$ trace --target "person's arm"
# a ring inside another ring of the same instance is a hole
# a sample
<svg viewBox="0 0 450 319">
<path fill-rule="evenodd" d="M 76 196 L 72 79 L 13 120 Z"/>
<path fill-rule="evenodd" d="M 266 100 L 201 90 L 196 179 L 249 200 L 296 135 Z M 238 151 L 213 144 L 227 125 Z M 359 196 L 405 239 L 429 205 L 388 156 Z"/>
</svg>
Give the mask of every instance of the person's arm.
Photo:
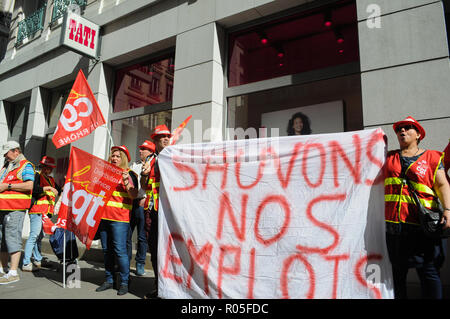
<svg viewBox="0 0 450 319">
<path fill-rule="evenodd" d="M 450 228 L 450 186 L 446 178 L 444 169 L 439 169 L 436 174 L 435 183 L 433 187 L 437 194 L 444 208 L 443 216 L 440 224 L 444 224 L 443 229 Z"/>
<path fill-rule="evenodd" d="M 128 172 L 124 172 L 123 177 L 123 183 L 128 193 L 132 199 L 135 199 L 137 197 L 138 193 L 138 187 L 134 186 L 137 185 L 137 178 L 134 172 L 130 171 L 130 175 Z"/>
<path fill-rule="evenodd" d="M 32 192 L 34 184 L 35 176 L 35 172 L 33 166 L 29 163 L 27 164 L 26 164 L 22 173 L 23 182 L 22 183 L 12 184 L 4 183 L 0 184 L 0 192 L 2 192 L 9 189 L 9 190 L 26 193 L 28 192 Z M 10 188 L 7 186 L 11 185 Z"/>
</svg>

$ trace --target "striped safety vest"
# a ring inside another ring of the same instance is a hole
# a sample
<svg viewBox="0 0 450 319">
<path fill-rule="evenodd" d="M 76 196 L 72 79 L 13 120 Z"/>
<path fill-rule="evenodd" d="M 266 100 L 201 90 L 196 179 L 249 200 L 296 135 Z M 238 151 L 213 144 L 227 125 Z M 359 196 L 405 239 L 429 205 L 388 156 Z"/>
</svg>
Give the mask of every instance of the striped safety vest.
<svg viewBox="0 0 450 319">
<path fill-rule="evenodd" d="M 28 210 L 31 204 L 32 193 L 31 189 L 29 192 L 20 192 L 11 190 L 11 191 L 6 190 L 0 194 L 0 211 L 23 211 Z M 25 159 L 20 162 L 18 167 L 7 174 L 4 179 L 2 183 L 11 184 L 16 184 L 23 183 L 22 176 L 22 172 L 26 164 L 33 164 Z"/>
<path fill-rule="evenodd" d="M 151 160 L 150 164 L 151 166 L 151 170 L 149 174 L 149 177 L 146 189 L 146 198 L 144 206 L 144 210 L 148 210 L 151 202 L 150 200 L 153 199 L 153 209 L 158 212 L 159 197 L 160 175 L 159 170 L 156 168 L 157 158 L 155 155 Z"/>
<path fill-rule="evenodd" d="M 54 193 L 50 191 L 45 191 L 41 197 L 36 200 L 36 201 L 29 211 L 29 214 L 48 214 L 53 215 L 54 212 L 55 200 L 56 197 Z M 50 186 L 55 188 L 55 182 L 52 176 L 45 177 L 40 173 L 40 187 Z"/>
<path fill-rule="evenodd" d="M 128 193 L 125 186 L 123 184 L 122 179 L 112 194 L 106 206 L 102 219 L 120 222 L 130 222 L 130 212 L 132 209 L 133 204 L 133 200 Z M 129 169 L 128 171 L 130 175 L 135 173 Z"/>
<path fill-rule="evenodd" d="M 412 198 L 405 179 L 401 175 L 401 170 L 400 153 L 397 151 L 392 151 L 388 153 L 385 165 L 385 179 L 384 183 L 385 187 L 385 218 L 386 222 L 399 223 L 420 224 L 418 213 L 418 208 L 415 204 L 414 199 Z M 438 197 L 433 188 L 436 173 L 442 158 L 443 154 L 437 151 L 427 150 L 412 164 L 408 168 L 405 174 L 415 188 L 421 203 L 430 210 L 438 210 L 439 204 Z"/>
</svg>

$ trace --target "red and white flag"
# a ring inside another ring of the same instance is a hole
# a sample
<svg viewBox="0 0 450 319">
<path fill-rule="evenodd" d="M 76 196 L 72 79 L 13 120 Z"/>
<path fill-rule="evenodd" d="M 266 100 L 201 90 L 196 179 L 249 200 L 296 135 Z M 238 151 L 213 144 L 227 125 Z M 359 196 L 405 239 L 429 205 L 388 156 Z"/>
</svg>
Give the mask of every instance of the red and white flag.
<svg viewBox="0 0 450 319">
<path fill-rule="evenodd" d="M 71 152 L 69 166 L 64 187 L 56 226 L 67 229 L 73 232 L 88 250 L 95 235 L 104 211 L 111 196 L 117 185 L 122 178 L 122 169 L 93 155 L 75 147 L 71 147 Z"/>
<path fill-rule="evenodd" d="M 174 145 L 178 140 L 181 134 L 181 133 L 189 121 L 192 117 L 192 115 L 191 115 L 185 119 L 180 125 L 180 126 L 175 129 L 172 134 L 172 136 L 169 143 L 170 145 Z"/>
<path fill-rule="evenodd" d="M 98 126 L 105 124 L 105 120 L 89 85 L 81 69 L 80 69 L 60 117 L 59 121 L 52 140 L 57 149 L 73 142 L 92 133 Z"/>
</svg>

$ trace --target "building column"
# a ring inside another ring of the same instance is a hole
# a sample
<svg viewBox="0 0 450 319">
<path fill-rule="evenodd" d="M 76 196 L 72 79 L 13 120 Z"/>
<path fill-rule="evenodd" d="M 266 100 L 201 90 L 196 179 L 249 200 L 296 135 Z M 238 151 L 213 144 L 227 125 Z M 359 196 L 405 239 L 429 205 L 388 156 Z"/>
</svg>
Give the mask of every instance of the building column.
<svg viewBox="0 0 450 319">
<path fill-rule="evenodd" d="M 101 126 L 94 130 L 91 134 L 76 141 L 72 145 L 105 160 L 109 157 L 110 138 L 107 128 L 109 124 L 110 100 L 108 87 L 110 87 L 113 79 L 113 71 L 101 62 L 95 63 L 90 62 L 89 70 L 82 69 L 85 75 L 95 97 L 105 120 L 106 124 Z"/>
<path fill-rule="evenodd" d="M 224 37 L 222 29 L 215 23 L 210 23 L 177 35 L 176 46 L 175 69 L 172 118 L 172 130 L 176 128 L 191 114 L 192 118 L 184 130 L 180 143 L 184 144 L 222 140 L 224 111 L 223 100 L 223 85 L 224 81 L 223 66 L 224 56 L 221 50 Z"/>
<path fill-rule="evenodd" d="M 45 136 L 46 121 L 45 117 L 44 106 L 47 102 L 47 94 L 44 89 L 35 86 L 32 90 L 29 108 L 27 127 L 25 137 L 25 141 L 24 154 L 28 160 L 35 164 L 36 164 L 40 161 L 42 153 Z"/>
</svg>

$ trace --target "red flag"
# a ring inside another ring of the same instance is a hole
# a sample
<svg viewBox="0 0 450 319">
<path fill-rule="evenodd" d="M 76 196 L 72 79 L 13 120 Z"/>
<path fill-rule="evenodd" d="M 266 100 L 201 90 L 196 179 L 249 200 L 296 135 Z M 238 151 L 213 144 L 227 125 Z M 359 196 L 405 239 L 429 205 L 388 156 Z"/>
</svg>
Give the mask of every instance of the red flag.
<svg viewBox="0 0 450 319">
<path fill-rule="evenodd" d="M 81 69 L 80 69 L 60 117 L 59 121 L 52 140 L 57 149 L 58 148 L 71 143 L 91 133 L 99 126 L 106 124 L 97 102 L 87 81 Z"/>
<path fill-rule="evenodd" d="M 447 146 L 444 150 L 445 155 L 444 156 L 444 165 L 447 179 L 450 184 L 450 171 L 449 173 L 450 165 L 450 140 L 449 138 L 449 142 Z"/>
<path fill-rule="evenodd" d="M 62 194 L 61 204 L 58 216 L 57 226 L 72 231 L 89 250 L 92 241 L 95 235 L 104 211 L 111 196 L 117 185 L 122 178 L 122 169 L 97 157 L 75 147 L 72 147 L 71 152 L 69 166 L 65 183 Z"/>
<path fill-rule="evenodd" d="M 169 146 L 170 145 L 174 145 L 178 140 L 180 135 L 184 128 L 187 124 L 191 118 L 193 116 L 191 115 L 183 121 L 178 128 L 173 131 Z"/>
</svg>

